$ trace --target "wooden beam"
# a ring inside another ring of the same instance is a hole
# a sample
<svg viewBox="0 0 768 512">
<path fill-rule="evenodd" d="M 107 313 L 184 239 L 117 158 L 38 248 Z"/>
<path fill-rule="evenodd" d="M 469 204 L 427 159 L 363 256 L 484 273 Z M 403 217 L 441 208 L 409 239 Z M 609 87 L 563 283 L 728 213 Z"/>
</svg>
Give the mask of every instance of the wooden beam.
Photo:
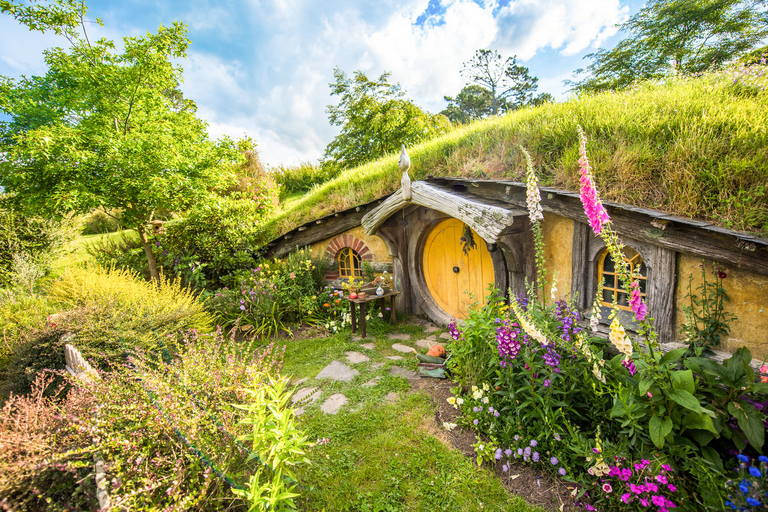
<svg viewBox="0 0 768 512">
<path fill-rule="evenodd" d="M 739 268 L 763 275 L 768 275 L 768 240 L 746 233 L 740 233 L 715 226 L 708 222 L 681 218 L 654 210 L 606 202 L 605 206 L 618 233 L 622 236 L 673 250 L 735 265 Z M 577 193 L 542 188 L 542 207 L 545 212 L 552 213 L 584 223 L 588 221 Z M 525 185 L 506 182 L 491 183 L 483 182 L 484 186 L 477 190 L 476 194 L 508 204 L 513 207 L 526 208 L 526 198 Z"/>
<path fill-rule="evenodd" d="M 308 245 L 327 239 L 360 225 L 360 222 L 363 216 L 363 212 L 352 212 L 351 214 L 331 217 L 326 219 L 323 223 L 306 230 L 287 235 L 278 241 L 276 245 L 269 250 L 272 257 L 279 257 L 284 255 L 295 249 L 298 246 L 302 247 Z"/>
<path fill-rule="evenodd" d="M 385 220 L 398 211 L 411 204 L 415 204 L 436 210 L 461 220 L 475 231 L 481 238 L 490 243 L 496 243 L 502 232 L 512 224 L 515 216 L 524 214 L 515 208 L 506 208 L 499 206 L 493 201 L 486 201 L 471 194 L 444 188 L 424 182 L 416 182 L 411 184 L 411 201 L 406 200 L 401 191 L 396 192 L 380 205 L 362 218 L 362 225 L 368 235 L 374 234 Z"/>
</svg>

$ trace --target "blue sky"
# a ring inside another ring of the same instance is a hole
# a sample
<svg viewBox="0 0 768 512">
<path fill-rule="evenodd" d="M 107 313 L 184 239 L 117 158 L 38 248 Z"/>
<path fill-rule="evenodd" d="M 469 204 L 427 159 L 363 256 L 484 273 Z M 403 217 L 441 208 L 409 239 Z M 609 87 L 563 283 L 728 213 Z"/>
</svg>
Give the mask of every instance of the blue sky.
<svg viewBox="0 0 768 512">
<path fill-rule="evenodd" d="M 348 0 L 329 1 L 291 0 L 224 0 L 210 1 L 90 0 L 88 16 L 102 18 L 105 27 L 93 27 L 94 34 L 114 39 L 156 31 L 159 25 L 178 20 L 188 23 L 191 45 L 185 62 L 183 92 L 198 104 L 200 117 L 206 120 L 213 138 L 226 134 L 236 138 L 247 135 L 256 140 L 263 161 L 271 166 L 317 160 L 339 129 L 329 125 L 325 107 L 335 99 L 328 95 L 335 65 L 349 74 L 359 69 L 373 78 L 388 70 L 392 81 L 400 83 L 417 105 L 435 114 L 445 107 L 444 95 L 454 96 L 466 84 L 459 72 L 478 48 L 495 49 L 505 57 L 513 55 L 539 79 L 539 92 L 548 92 L 562 100 L 568 95 L 562 81 L 571 77 L 574 70 L 587 64 L 581 58 L 601 46 L 611 48 L 623 37 L 614 26 L 641 9 L 643 0 Z M 55 36 L 29 32 L 7 15 L 0 15 L 0 74 L 13 77 L 44 72 L 42 49 L 53 46 L 65 46 L 66 41 Z"/>
</svg>

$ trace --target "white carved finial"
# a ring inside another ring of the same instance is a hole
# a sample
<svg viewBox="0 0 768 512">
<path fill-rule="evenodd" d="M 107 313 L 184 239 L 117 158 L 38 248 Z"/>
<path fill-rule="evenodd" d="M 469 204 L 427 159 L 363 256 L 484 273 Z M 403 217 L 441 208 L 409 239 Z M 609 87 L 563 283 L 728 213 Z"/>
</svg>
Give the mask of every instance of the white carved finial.
<svg viewBox="0 0 768 512">
<path fill-rule="evenodd" d="M 410 158 L 406 152 L 404 144 L 403 144 L 401 149 L 401 153 L 399 161 L 399 166 L 403 174 L 401 181 L 401 186 L 403 197 L 406 201 L 410 201 L 411 197 L 411 180 L 409 176 L 408 171 L 411 165 Z"/>
</svg>

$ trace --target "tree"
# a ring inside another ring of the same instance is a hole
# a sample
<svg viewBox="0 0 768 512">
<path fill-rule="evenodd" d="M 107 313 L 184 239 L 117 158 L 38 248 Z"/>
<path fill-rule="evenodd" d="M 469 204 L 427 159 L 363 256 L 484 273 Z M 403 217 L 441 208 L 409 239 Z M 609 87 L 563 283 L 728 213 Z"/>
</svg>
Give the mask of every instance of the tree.
<svg viewBox="0 0 768 512">
<path fill-rule="evenodd" d="M 601 49 L 584 57 L 593 61 L 586 69 L 576 70 L 576 75 L 588 75 L 579 82 L 567 81 L 576 91 L 598 91 L 624 88 L 638 80 L 657 79 L 672 73 L 693 74 L 722 67 L 726 63 L 748 52 L 763 42 L 768 35 L 768 17 L 765 10 L 766 0 L 649 0 L 645 7 L 619 27 L 631 35 L 623 40 L 612 50 Z"/>
<path fill-rule="evenodd" d="M 26 5 L 16 2 L 0 2 L 0 8 L 33 30 L 52 31 L 69 39 L 70 50 L 55 48 L 44 51 L 48 70 L 43 77 L 0 78 L 0 110 L 12 119 L 0 124 L 0 184 L 18 207 L 25 211 L 54 216 L 70 212 L 89 212 L 98 207 L 107 211 L 122 210 L 122 222 L 137 229 L 141 238 L 152 277 L 159 280 L 156 264 L 147 235 L 147 226 L 158 208 L 182 210 L 231 183 L 235 174 L 233 170 L 242 158 L 239 150 L 249 147 L 247 140 L 238 147 L 228 139 L 215 143 L 208 139 L 205 123 L 197 118 L 195 104 L 182 96 L 178 88 L 182 78 L 182 69 L 171 61 L 185 57 L 188 44 L 185 25 L 178 22 L 142 37 L 125 37 L 123 53 L 116 53 L 114 41 L 104 39 L 91 43 L 85 28 L 86 7 L 74 0 L 58 0 L 50 6 Z"/>
<path fill-rule="evenodd" d="M 466 85 L 454 99 L 445 95 L 444 99 L 448 102 L 447 108 L 440 113 L 444 115 L 452 122 L 458 124 L 466 124 L 492 115 L 493 111 L 493 100 L 491 91 L 488 89 L 479 85 Z M 498 101 L 498 110 L 505 113 L 510 107 L 506 99 L 503 98 Z"/>
<path fill-rule="evenodd" d="M 529 68 L 516 64 L 516 56 L 510 57 L 504 60 L 498 52 L 493 50 L 478 49 L 471 60 L 464 63 L 462 74 L 472 82 L 484 87 L 491 92 L 491 111 L 493 115 L 498 115 L 501 100 L 510 97 L 514 99 L 510 104 L 514 108 L 525 105 L 532 97 L 538 87 L 538 78 L 529 76 Z"/>
<path fill-rule="evenodd" d="M 330 84 L 332 96 L 339 96 L 339 105 L 327 105 L 327 111 L 331 125 L 341 126 L 341 132 L 326 148 L 325 157 L 334 161 L 342 167 L 353 167 L 393 152 L 399 151 L 401 144 L 412 145 L 450 130 L 450 123 L 445 116 L 429 114 L 404 97 L 400 84 L 389 84 L 389 72 L 372 81 L 361 71 L 355 71 L 351 78 L 337 67 L 334 71 L 335 82 Z"/>
</svg>

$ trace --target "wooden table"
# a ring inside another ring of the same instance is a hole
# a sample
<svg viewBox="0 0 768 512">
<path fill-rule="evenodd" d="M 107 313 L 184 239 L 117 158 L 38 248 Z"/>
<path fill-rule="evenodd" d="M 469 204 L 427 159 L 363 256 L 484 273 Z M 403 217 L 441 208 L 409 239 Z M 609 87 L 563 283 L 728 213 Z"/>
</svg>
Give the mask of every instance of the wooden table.
<svg viewBox="0 0 768 512">
<path fill-rule="evenodd" d="M 399 291 L 392 290 L 380 296 L 375 294 L 367 295 L 363 298 L 352 299 L 347 296 L 343 297 L 350 303 L 351 316 L 352 334 L 356 333 L 357 328 L 356 311 L 356 304 L 360 306 L 360 317 L 361 337 L 366 339 L 366 304 L 379 299 L 381 309 L 383 314 L 384 308 L 384 300 L 390 297 L 390 322 L 394 325 L 396 321 L 396 314 L 395 301 Z"/>
</svg>

